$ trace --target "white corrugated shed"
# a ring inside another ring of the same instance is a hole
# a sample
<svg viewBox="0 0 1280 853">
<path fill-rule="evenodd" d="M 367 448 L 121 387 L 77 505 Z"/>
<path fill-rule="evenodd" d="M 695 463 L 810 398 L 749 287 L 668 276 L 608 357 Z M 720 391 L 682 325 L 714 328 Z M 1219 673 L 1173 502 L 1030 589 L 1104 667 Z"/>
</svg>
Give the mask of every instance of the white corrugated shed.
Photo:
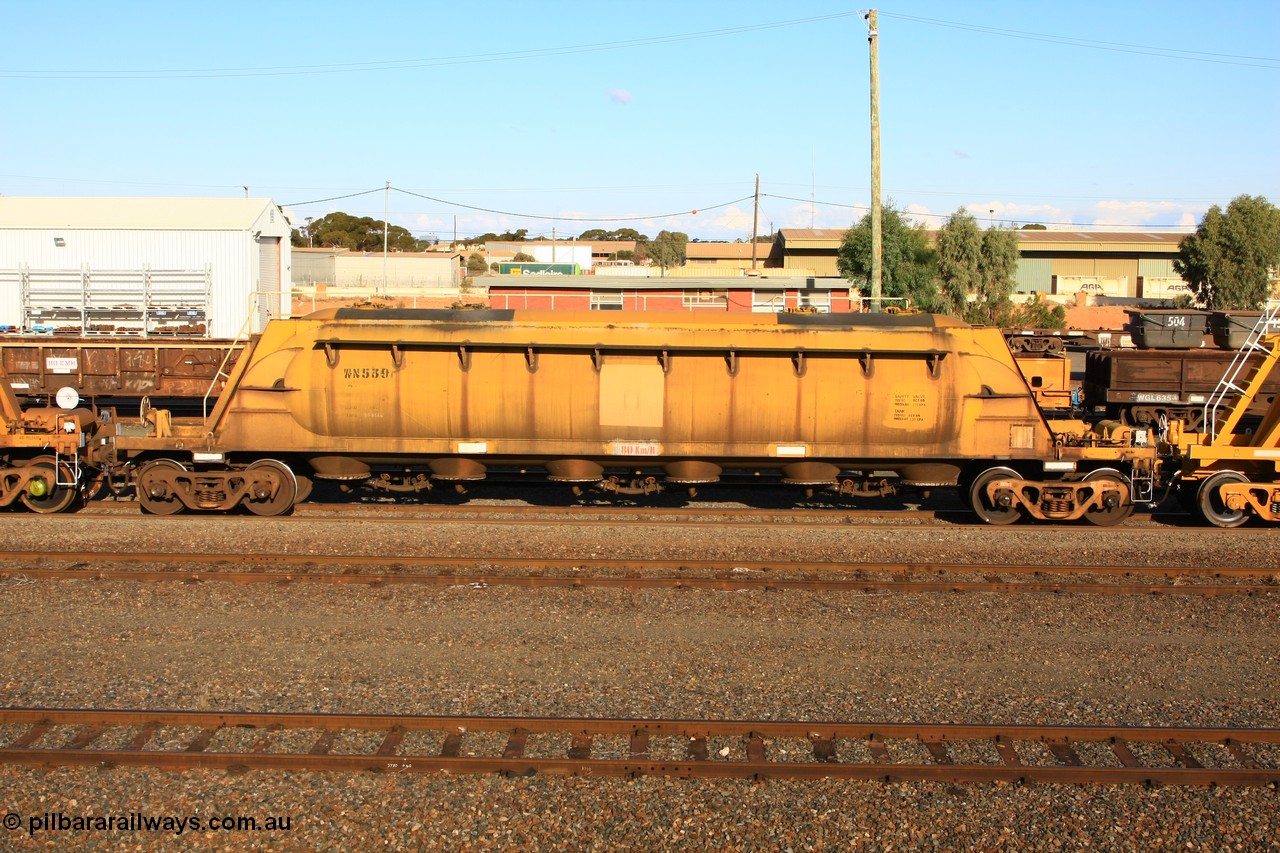
<svg viewBox="0 0 1280 853">
<path fill-rule="evenodd" d="M 239 334 L 252 314 L 251 331 L 261 331 L 267 317 L 290 314 L 290 225 L 272 200 L 245 198 L 0 198 L 0 325 L 22 325 L 31 313 L 30 288 L 24 305 L 22 282 L 54 278 L 81 281 L 90 293 L 98 279 L 119 278 L 122 271 L 158 280 L 177 272 L 206 271 L 210 284 L 207 311 L 209 336 L 230 338 Z"/>
</svg>

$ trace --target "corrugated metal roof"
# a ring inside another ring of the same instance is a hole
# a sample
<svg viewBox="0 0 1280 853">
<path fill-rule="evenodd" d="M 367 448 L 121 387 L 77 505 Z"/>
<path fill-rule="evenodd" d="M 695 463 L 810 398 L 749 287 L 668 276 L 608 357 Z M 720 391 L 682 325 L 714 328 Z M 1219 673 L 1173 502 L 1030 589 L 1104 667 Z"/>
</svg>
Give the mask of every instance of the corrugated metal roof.
<svg viewBox="0 0 1280 853">
<path fill-rule="evenodd" d="M 0 228 L 36 228 L 194 230 L 246 230 L 252 227 L 274 202 L 258 198 L 145 198 L 0 197 Z"/>
<path fill-rule="evenodd" d="M 841 241 L 848 229 L 835 229 L 831 228 L 819 229 L 790 229 L 784 228 L 779 230 L 785 240 L 832 240 Z"/>
<path fill-rule="evenodd" d="M 554 246 L 558 247 L 571 246 L 583 247 L 589 246 L 593 254 L 611 254 L 621 251 L 634 251 L 636 247 L 636 242 L 629 240 L 608 241 L 596 240 L 582 240 L 570 238 L 566 238 L 553 241 L 542 239 L 519 241 L 489 241 L 485 243 L 486 250 L 492 253 L 505 251 L 515 253 L 530 248 L 543 246 L 548 247 Z"/>
<path fill-rule="evenodd" d="M 718 242 L 689 242 L 686 247 L 686 257 L 690 259 L 741 259 L 750 260 L 752 256 L 752 244 L 748 242 L 740 243 Z M 761 242 L 756 244 L 755 256 L 760 259 L 766 258 L 770 254 L 771 244 L 767 242 Z"/>
<path fill-rule="evenodd" d="M 1020 244 L 1024 245 L 1049 243 L 1068 244 L 1106 244 L 1129 243 L 1153 246 L 1162 246 L 1171 245 L 1175 247 L 1190 233 L 1148 232 L 1103 232 L 1036 230 L 1020 230 L 1016 232 Z"/>
<path fill-rule="evenodd" d="M 502 276 L 486 275 L 474 278 L 476 284 L 488 287 L 490 291 L 555 289 L 585 291 L 630 290 L 711 291 L 791 291 L 822 292 L 834 290 L 847 291 L 850 282 L 839 278 L 782 276 L 778 277 L 756 276 L 725 278 L 665 277 L 553 276 Z"/>
<path fill-rule="evenodd" d="M 1176 251 L 1178 244 L 1191 232 L 1145 232 L 1038 230 L 1015 231 L 1021 249 L 1038 250 L 1053 246 L 1078 250 L 1092 246 L 1106 247 L 1109 251 L 1119 251 L 1122 246 L 1129 251 L 1153 250 L 1158 251 Z M 846 233 L 846 229 L 792 229 L 784 228 L 779 231 L 785 243 L 791 247 L 815 248 L 820 243 L 839 243 Z M 930 230 L 929 235 L 932 240 L 936 235 L 936 231 Z"/>
</svg>

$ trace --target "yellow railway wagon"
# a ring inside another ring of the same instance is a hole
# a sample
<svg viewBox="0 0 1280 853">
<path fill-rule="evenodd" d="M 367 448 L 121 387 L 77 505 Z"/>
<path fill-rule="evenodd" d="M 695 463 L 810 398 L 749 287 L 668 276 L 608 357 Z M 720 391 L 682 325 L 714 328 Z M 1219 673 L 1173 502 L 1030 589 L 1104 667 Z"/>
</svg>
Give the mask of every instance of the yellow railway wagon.
<svg viewBox="0 0 1280 853">
<path fill-rule="evenodd" d="M 987 520 L 1001 522 L 1028 514 L 1052 518 L 1087 517 L 1104 524 L 1133 508 L 1135 472 L 1147 479 L 1154 454 L 1127 432 L 1103 438 L 1072 422 L 1069 435 L 1042 415 L 999 329 L 975 327 L 938 315 L 839 315 L 385 310 L 335 309 L 295 319 L 273 321 L 240 360 L 209 419 L 185 422 L 154 411 L 146 428 L 116 437 L 116 448 L 134 467 L 142 506 L 152 513 L 243 504 L 262 514 L 281 512 L 307 492 L 312 478 L 342 480 L 402 491 L 425 489 L 435 482 L 481 480 L 491 467 L 543 468 L 552 480 L 634 491 L 715 482 L 726 469 L 778 472 L 786 483 L 863 494 L 903 487 L 963 486 Z M 1051 502 L 1041 496 L 1045 478 L 1065 489 Z"/>
</svg>

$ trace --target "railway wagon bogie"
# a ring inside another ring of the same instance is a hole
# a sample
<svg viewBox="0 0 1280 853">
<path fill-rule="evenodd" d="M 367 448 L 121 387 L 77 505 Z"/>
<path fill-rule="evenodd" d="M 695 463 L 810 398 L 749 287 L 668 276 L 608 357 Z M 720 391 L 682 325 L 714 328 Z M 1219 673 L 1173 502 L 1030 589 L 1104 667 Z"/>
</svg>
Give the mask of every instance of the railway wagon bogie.
<svg viewBox="0 0 1280 853">
<path fill-rule="evenodd" d="M 54 513 L 66 511 L 74 506 L 80 497 L 79 485 L 73 457 L 67 458 L 50 455 L 40 455 L 29 458 L 9 458 L 5 464 L 0 464 L 0 506 L 22 506 L 31 511 L 39 513 Z"/>
<path fill-rule="evenodd" d="M 1231 459 L 1221 459 L 1206 467 L 1185 459 L 1178 495 L 1180 505 L 1188 513 L 1215 527 L 1230 528 L 1241 526 L 1254 520 L 1268 524 L 1280 523 L 1280 470 L 1272 463 L 1255 464 L 1238 456 Z"/>
<path fill-rule="evenodd" d="M 1117 468 L 1106 467 L 1067 474 L 1057 479 L 1039 478 L 1007 466 L 997 465 L 977 472 L 963 480 L 962 488 L 969 505 L 979 519 L 989 524 L 1004 525 L 1027 519 L 1050 522 L 1086 521 L 1097 526 L 1114 526 L 1129 517 L 1139 503 L 1148 502 L 1154 473 L 1144 465 L 1137 465 L 1127 474 Z"/>
<path fill-rule="evenodd" d="M 170 458 L 154 458 L 138 464 L 132 476 L 140 506 L 146 514 L 171 515 L 187 511 L 227 511 L 240 507 L 255 515 L 274 516 L 288 513 L 297 501 L 305 500 L 311 489 L 311 479 L 297 476 L 286 462 L 275 459 L 259 459 L 244 465 L 211 467 L 194 465 Z"/>
<path fill-rule="evenodd" d="M 1231 470 L 1216 471 L 1201 481 L 1196 491 L 1196 503 L 1201 515 L 1212 524 L 1219 527 L 1236 527 L 1248 520 L 1247 507 L 1223 492 L 1223 487 L 1247 484 L 1249 479 L 1240 472 Z"/>
<path fill-rule="evenodd" d="M 1212 526 L 1230 528 L 1241 526 L 1253 520 L 1268 524 L 1280 523 L 1280 467 L 1274 460 L 1280 453 L 1260 461 L 1252 460 L 1239 453 L 1224 458 L 1219 456 L 1210 462 L 1203 457 L 1198 463 L 1194 458 L 1184 458 L 1179 500 L 1184 509 Z"/>
<path fill-rule="evenodd" d="M 94 466 L 97 448 L 91 441 L 101 425 L 96 415 L 87 409 L 77 408 L 75 399 L 70 400 L 65 408 L 48 406 L 22 409 L 11 389 L 4 372 L 0 368 L 0 507 L 22 507 L 37 513 L 56 513 L 72 509 L 80 503 L 84 487 L 98 472 Z"/>
</svg>

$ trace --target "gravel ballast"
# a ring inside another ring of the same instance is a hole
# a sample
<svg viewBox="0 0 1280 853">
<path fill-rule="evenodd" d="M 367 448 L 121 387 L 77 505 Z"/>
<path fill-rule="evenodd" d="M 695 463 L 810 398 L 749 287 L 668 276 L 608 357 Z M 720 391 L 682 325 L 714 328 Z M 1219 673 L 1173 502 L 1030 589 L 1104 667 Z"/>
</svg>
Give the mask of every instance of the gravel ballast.
<svg viewBox="0 0 1280 853">
<path fill-rule="evenodd" d="M 1280 676 L 1280 597 L 1223 597 L 735 592 L 267 585 L 38 581 L 15 574 L 0 582 L 3 622 L 0 700 L 7 706 L 142 708 L 263 711 L 1129 725 L 1276 726 Z M 412 776 L 407 775 L 70 769 L 46 770 L 0 767 L 0 806 L 23 822 L 0 837 L 0 850 L 385 849 L 775 849 L 1278 850 L 1280 804 L 1276 790 L 773 781 L 769 782 Z M 344 520 L 46 518 L 6 517 L 6 547 L 31 551 L 55 538 L 58 548 L 145 550 L 165 542 L 195 552 L 272 551 L 324 555 L 372 554 L 474 556 L 832 559 L 879 562 L 1061 562 L 1066 554 L 1086 565 L 1276 566 L 1273 536 L 1180 528 L 1103 531 L 1034 527 L 1005 531 L 929 524 L 918 530 L 823 527 L 811 530 L 683 528 L 677 523 L 581 527 L 568 522 L 523 527 Z M 28 831 L 28 820 L 44 815 L 290 816 L 288 831 Z"/>
</svg>

